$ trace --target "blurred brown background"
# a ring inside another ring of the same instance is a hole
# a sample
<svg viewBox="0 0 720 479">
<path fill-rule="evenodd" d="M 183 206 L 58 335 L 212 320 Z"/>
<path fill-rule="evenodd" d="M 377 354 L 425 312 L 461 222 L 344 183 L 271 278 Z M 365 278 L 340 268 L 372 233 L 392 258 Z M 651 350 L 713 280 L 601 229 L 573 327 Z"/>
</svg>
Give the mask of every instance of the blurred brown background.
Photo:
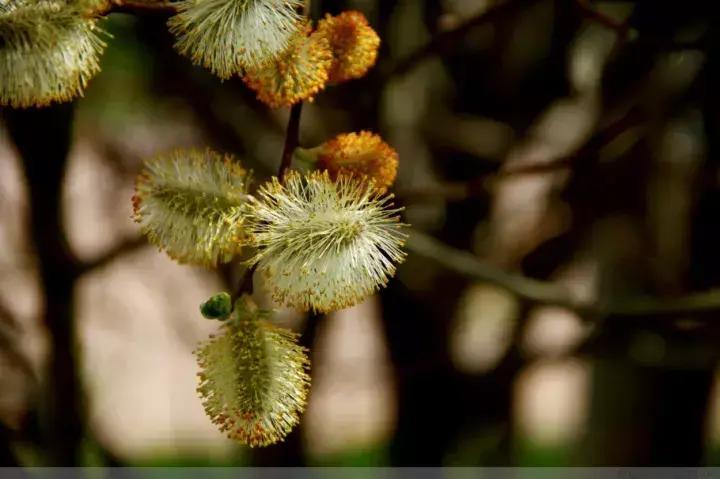
<svg viewBox="0 0 720 479">
<path fill-rule="evenodd" d="M 379 64 L 366 78 L 329 89 L 304 108 L 300 144 L 312 147 L 340 132 L 367 129 L 378 132 L 401 153 L 400 175 L 394 189 L 409 224 L 454 248 L 471 252 L 493 272 L 513 272 L 508 281 L 478 281 L 413 251 L 389 287 L 360 306 L 311 321 L 282 310 L 277 320 L 302 332 L 312 347 L 314 389 L 301 427 L 282 444 L 254 452 L 227 441 L 205 417 L 196 394 L 194 346 L 216 327 L 200 317 L 197 305 L 239 275 L 177 265 L 143 241 L 130 218 L 133 181 L 144 159 L 176 147 L 209 147 L 236 154 L 262 180 L 277 170 L 288 110 L 269 111 L 236 79 L 222 83 L 174 52 L 163 15 L 112 15 L 104 25 L 112 34 L 102 68 L 82 100 L 41 110 L 4 111 L 0 135 L 0 464 L 521 465 L 700 465 L 720 462 L 720 404 L 716 379 L 720 347 L 720 302 L 691 304 L 674 313 L 673 298 L 718 286 L 720 277 L 719 98 L 720 24 L 708 1 L 474 0 L 312 0 L 314 15 L 361 9 L 384 40 Z M 669 313 L 596 314 L 516 293 L 516 280 L 529 276 L 566 289 L 571 298 L 595 304 L 624 304 L 627 298 L 650 297 L 667 301 Z"/>
</svg>

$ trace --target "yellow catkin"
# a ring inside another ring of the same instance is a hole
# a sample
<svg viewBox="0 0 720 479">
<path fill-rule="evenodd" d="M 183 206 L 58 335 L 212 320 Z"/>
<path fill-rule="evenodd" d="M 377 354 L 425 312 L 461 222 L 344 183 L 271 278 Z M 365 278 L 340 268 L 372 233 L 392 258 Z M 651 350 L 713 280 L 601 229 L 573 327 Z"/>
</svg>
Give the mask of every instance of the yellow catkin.
<svg viewBox="0 0 720 479">
<path fill-rule="evenodd" d="M 277 60 L 257 69 L 249 69 L 244 78 L 245 83 L 257 93 L 257 98 L 264 103 L 274 108 L 292 105 L 301 101 L 312 101 L 313 97 L 326 86 L 328 79 L 328 74 L 332 61 L 332 53 L 329 42 L 326 36 L 319 32 L 312 32 L 309 23 L 303 33 L 296 35 L 290 46 Z"/>
<path fill-rule="evenodd" d="M 135 194 L 132 199 L 135 219 L 150 242 L 166 252 L 173 259 L 181 263 L 189 263 L 212 267 L 232 260 L 240 251 L 244 243 L 243 219 L 249 181 L 248 174 L 233 158 L 208 149 L 204 151 L 194 150 L 178 150 L 146 162 L 145 167 L 136 180 Z"/>
<path fill-rule="evenodd" d="M 283 51 L 287 49 L 291 40 L 303 27 L 301 18 L 297 11 L 302 5 L 302 0 L 182 0 L 174 3 L 179 12 L 168 21 L 169 30 L 176 36 L 175 48 L 182 54 L 190 58 L 195 64 L 203 66 L 222 79 L 228 79 L 236 75 L 241 75 L 249 68 L 258 68 L 267 63 L 275 61 Z"/>
<path fill-rule="evenodd" d="M 381 41 L 379 37 L 369 24 L 366 18 L 360 11 L 348 11 L 336 16 L 327 15 L 325 19 L 321 20 L 317 29 L 329 38 L 333 54 L 333 62 L 329 75 L 329 81 L 332 85 L 363 77 L 376 62 Z"/>
<path fill-rule="evenodd" d="M 21 108 L 44 106 L 58 102 L 66 102 L 82 95 L 90 80 L 100 69 L 99 58 L 106 45 L 101 39 L 102 31 L 97 25 L 97 20 L 85 14 L 85 5 L 62 0 L 39 2 L 24 2 L 17 0 L 9 0 L 0 9 L 0 105 Z"/>
<path fill-rule="evenodd" d="M 398 163 L 398 155 L 396 151 L 382 140 L 380 136 L 367 131 L 356 133 L 341 134 L 323 144 L 319 149 L 317 165 L 318 169 L 327 170 L 334 179 L 340 174 L 347 174 L 360 177 L 366 177 L 374 180 L 376 186 L 380 191 L 384 191 L 392 185 L 397 175 Z"/>
<path fill-rule="evenodd" d="M 236 302 L 233 316 L 224 323 L 222 332 L 203 343 L 195 352 L 200 370 L 198 391 L 206 413 L 217 426 L 230 438 L 253 447 L 270 445 L 281 441 L 299 422 L 300 416 L 306 405 L 310 381 L 308 373 L 310 363 L 306 349 L 297 343 L 298 336 L 289 330 L 275 326 L 268 321 L 270 312 L 257 309 L 249 297 L 245 296 Z"/>
<path fill-rule="evenodd" d="M 330 312 L 356 305 L 387 284 L 396 272 L 396 265 L 404 261 L 405 225 L 400 222 L 399 214 L 401 210 L 392 206 L 392 195 L 382 195 L 371 181 L 364 181 L 348 175 L 339 175 L 334 181 L 326 171 L 314 171 L 306 175 L 291 170 L 286 175 L 282 184 L 276 177 L 259 187 L 249 209 L 247 229 L 251 244 L 256 247 L 256 256 L 249 261 L 257 264 L 257 270 L 276 303 L 303 311 Z"/>
</svg>

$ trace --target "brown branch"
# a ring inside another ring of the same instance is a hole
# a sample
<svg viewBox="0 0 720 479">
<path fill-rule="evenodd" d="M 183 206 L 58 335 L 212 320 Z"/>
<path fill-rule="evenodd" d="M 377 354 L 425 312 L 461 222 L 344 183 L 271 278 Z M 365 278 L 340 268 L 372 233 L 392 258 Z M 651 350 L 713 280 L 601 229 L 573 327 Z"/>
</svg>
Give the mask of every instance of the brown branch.
<svg viewBox="0 0 720 479">
<path fill-rule="evenodd" d="M 76 272 L 77 275 L 82 275 L 94 270 L 101 268 L 111 263 L 120 257 L 126 254 L 137 250 L 148 244 L 144 236 L 139 236 L 137 237 L 129 238 L 112 247 L 107 251 L 94 259 L 80 263 Z"/>
<path fill-rule="evenodd" d="M 278 173 L 278 178 L 280 182 L 282 182 L 287 171 L 291 168 L 294 153 L 299 144 L 299 131 L 301 114 L 302 114 L 303 103 L 299 102 L 291 107 L 285 139 L 284 146 Z"/>
<path fill-rule="evenodd" d="M 530 302 L 560 306 L 576 312 L 585 319 L 610 316 L 640 319 L 644 318 L 663 319 L 683 319 L 689 316 L 716 315 L 720 310 L 720 288 L 699 292 L 695 292 L 673 298 L 642 296 L 606 303 L 584 300 L 573 294 L 571 290 L 560 284 L 527 277 L 521 274 L 505 271 L 486 262 L 469 252 L 453 248 L 423 233 L 413 231 L 407 243 L 407 249 L 416 254 L 435 261 L 447 269 L 474 280 L 482 281 L 498 285 L 522 299 Z"/>
<path fill-rule="evenodd" d="M 441 198 L 453 201 L 457 201 L 476 196 L 491 190 L 501 181 L 522 176 L 552 173 L 572 168 L 581 161 L 594 155 L 621 135 L 642 123 L 643 117 L 635 110 L 631 109 L 619 118 L 599 130 L 594 134 L 581 146 L 571 154 L 546 161 L 508 167 L 495 172 L 480 176 L 466 182 L 442 184 L 436 187 L 404 191 L 397 194 L 398 201 L 405 204 Z"/>
<path fill-rule="evenodd" d="M 456 43 L 477 27 L 498 21 L 519 10 L 525 6 L 531 4 L 538 0 L 507 0 L 492 7 L 469 19 L 454 29 L 442 32 L 434 36 L 430 41 L 390 67 L 383 76 L 382 82 L 394 76 L 401 76 L 408 73 L 425 60 L 444 51 L 449 47 Z"/>
<path fill-rule="evenodd" d="M 556 171 L 560 169 L 570 168 L 580 161 L 595 154 L 628 130 L 640 124 L 644 118 L 635 110 L 631 109 L 619 118 L 609 124 L 595 133 L 579 148 L 569 155 L 545 162 L 509 167 L 496 173 L 496 178 L 510 177 L 522 175 L 529 175 Z"/>
<path fill-rule="evenodd" d="M 437 262 L 448 269 L 466 277 L 495 284 L 528 301 L 551 304 L 566 307 L 573 310 L 581 309 L 585 305 L 580 301 L 574 298 L 569 290 L 561 285 L 534 279 L 515 273 L 505 271 L 483 261 L 472 253 L 453 248 L 425 234 L 413 230 L 407 242 L 407 249 L 414 253 Z"/>
<path fill-rule="evenodd" d="M 96 13 L 99 15 L 107 15 L 111 13 L 141 14 L 172 15 L 178 12 L 176 4 L 167 0 L 149 0 L 145 1 L 139 0 L 110 0 L 103 10 Z"/>
<path fill-rule="evenodd" d="M 280 182 L 283 182 L 286 173 L 292 165 L 293 156 L 296 149 L 299 145 L 299 132 L 303 103 L 299 102 L 291 107 L 285 138 L 283 150 L 277 175 Z M 252 294 L 253 288 L 253 277 L 258 264 L 254 264 L 246 270 L 237 288 L 232 297 L 233 302 L 246 293 Z"/>
</svg>

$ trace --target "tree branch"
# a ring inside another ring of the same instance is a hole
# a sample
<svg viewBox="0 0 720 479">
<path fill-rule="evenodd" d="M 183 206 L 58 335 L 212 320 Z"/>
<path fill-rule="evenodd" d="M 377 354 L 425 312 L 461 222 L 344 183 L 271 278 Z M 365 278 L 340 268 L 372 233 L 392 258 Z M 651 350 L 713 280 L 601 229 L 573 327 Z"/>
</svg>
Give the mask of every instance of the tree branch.
<svg viewBox="0 0 720 479">
<path fill-rule="evenodd" d="M 285 174 L 291 167 L 294 153 L 299 144 L 299 131 L 301 114 L 302 114 L 303 103 L 299 102 L 291 107 L 286 133 L 284 146 L 278 173 L 278 178 L 281 183 L 283 181 Z"/>
<path fill-rule="evenodd" d="M 407 247 L 411 252 L 435 261 L 448 269 L 473 280 L 485 281 L 499 286 L 513 293 L 519 297 L 534 302 L 552 304 L 575 310 L 583 308 L 584 304 L 572 296 L 571 291 L 561 285 L 530 278 L 517 273 L 508 272 L 483 261 L 472 253 L 453 248 L 430 236 L 413 230 L 407 242 Z"/>
<path fill-rule="evenodd" d="M 144 236 L 139 236 L 127 239 L 112 247 L 107 251 L 99 256 L 89 261 L 80 263 L 77 269 L 76 274 L 79 276 L 99 268 L 106 266 L 125 254 L 135 251 L 148 244 Z"/>
<path fill-rule="evenodd" d="M 299 102 L 291 107 L 285 138 L 283 150 L 277 175 L 280 182 L 283 182 L 286 173 L 292 165 L 293 156 L 296 149 L 299 145 L 299 132 L 303 103 Z M 258 264 L 255 264 L 247 269 L 243 275 L 233 296 L 233 302 L 245 293 L 252 293 L 253 289 L 253 277 Z"/>
<path fill-rule="evenodd" d="M 149 0 L 145 1 L 139 0 L 110 0 L 103 10 L 97 13 L 100 15 L 107 15 L 111 13 L 144 14 L 172 15 L 178 12 L 176 4 L 168 0 Z"/>
<path fill-rule="evenodd" d="M 555 172 L 572 168 L 578 162 L 595 154 L 630 129 L 642 123 L 644 117 L 634 110 L 630 110 L 622 116 L 596 132 L 581 146 L 569 155 L 544 161 L 502 168 L 498 171 L 479 176 L 466 182 L 446 183 L 430 188 L 415 190 L 402 191 L 397 194 L 398 201 L 406 204 L 425 201 L 429 199 L 442 198 L 452 201 L 457 201 L 472 197 L 491 190 L 501 181 L 511 178 Z"/>
<path fill-rule="evenodd" d="M 392 77 L 401 76 L 408 73 L 417 66 L 430 57 L 443 52 L 447 48 L 460 40 L 471 31 L 477 27 L 498 21 L 528 5 L 538 0 L 507 0 L 488 9 L 469 19 L 454 29 L 442 32 L 434 36 L 430 41 L 390 67 L 382 77 L 381 83 Z"/>
<path fill-rule="evenodd" d="M 447 269 L 471 279 L 491 283 L 499 286 L 527 301 L 564 307 L 577 313 L 585 319 L 610 316 L 640 319 L 649 318 L 680 319 L 684 316 L 696 317 L 707 314 L 717 314 L 720 310 L 720 289 L 714 289 L 702 292 L 696 292 L 673 298 L 645 297 L 641 296 L 605 304 L 581 299 L 561 284 L 533 279 L 518 273 L 507 272 L 486 262 L 469 252 L 455 249 L 423 233 L 413 231 L 407 243 L 408 250 L 423 257 L 433 260 Z"/>
</svg>

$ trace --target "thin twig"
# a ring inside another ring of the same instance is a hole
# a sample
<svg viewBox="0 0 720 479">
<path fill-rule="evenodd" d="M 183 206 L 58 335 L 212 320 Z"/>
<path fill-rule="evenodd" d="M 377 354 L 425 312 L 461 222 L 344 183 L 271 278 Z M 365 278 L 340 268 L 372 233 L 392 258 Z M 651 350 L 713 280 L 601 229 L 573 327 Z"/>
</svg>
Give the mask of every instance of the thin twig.
<svg viewBox="0 0 720 479">
<path fill-rule="evenodd" d="M 299 136 L 300 120 L 302 111 L 303 103 L 299 102 L 291 107 L 280 164 L 277 175 L 280 182 L 282 182 L 286 173 L 291 167 L 294 153 L 299 144 Z M 232 297 L 234 301 L 244 294 L 247 293 L 251 294 L 253 290 L 253 277 L 257 267 L 257 263 L 247 269 L 243 275 L 235 292 Z"/>
<path fill-rule="evenodd" d="M 294 153 L 299 144 L 299 130 L 301 114 L 302 114 L 303 103 L 299 102 L 291 107 L 286 133 L 284 146 L 278 173 L 278 178 L 280 182 L 282 182 L 287 171 L 291 167 Z"/>
<path fill-rule="evenodd" d="M 471 253 L 453 248 L 430 236 L 414 230 L 408 239 L 407 248 L 413 253 L 433 260 L 450 270 L 474 280 L 486 281 L 504 288 L 518 296 L 529 301 L 556 305 L 575 310 L 582 308 L 584 304 L 572 296 L 571 291 L 561 285 L 530 278 L 517 273 L 508 272 L 483 261 Z"/>
<path fill-rule="evenodd" d="M 112 247 L 106 252 L 91 260 L 79 264 L 77 274 L 81 275 L 105 266 L 124 255 L 135 251 L 147 245 L 147 241 L 144 236 L 139 236 L 137 237 L 129 238 Z"/>
<path fill-rule="evenodd" d="M 100 15 L 106 15 L 112 13 L 145 14 L 173 15 L 178 12 L 177 5 L 171 1 L 163 0 L 150 0 L 146 1 L 138 0 L 111 0 L 103 10 L 97 13 Z"/>
<path fill-rule="evenodd" d="M 469 252 L 453 248 L 423 233 L 413 231 L 407 243 L 407 248 L 415 254 L 435 261 L 444 267 L 473 280 L 488 282 L 499 286 L 525 300 L 536 303 L 560 306 L 576 312 L 585 319 L 608 316 L 629 318 L 678 319 L 708 315 L 716 316 L 720 309 L 720 289 L 692 293 L 672 298 L 648 296 L 640 296 L 615 302 L 603 303 L 581 299 L 561 284 L 529 278 L 521 274 L 505 271 L 486 262 Z"/>
<path fill-rule="evenodd" d="M 389 78 L 406 74 L 427 59 L 435 55 L 443 52 L 446 48 L 455 44 L 475 28 L 500 20 L 537 0 L 507 0 L 492 7 L 469 19 L 454 29 L 442 32 L 436 35 L 427 43 L 405 57 L 389 68 L 383 76 L 383 82 Z"/>
<path fill-rule="evenodd" d="M 491 173 L 479 176 L 466 182 L 448 183 L 442 184 L 436 187 L 417 190 L 400 191 L 397 195 L 399 201 L 406 204 L 441 198 L 453 201 L 457 201 L 476 196 L 492 190 L 498 183 L 508 179 L 556 172 L 569 169 L 576 165 L 579 161 L 592 156 L 626 132 L 642 123 L 643 117 L 635 110 L 631 109 L 623 115 L 595 133 L 581 146 L 571 154 L 542 162 L 507 167 Z"/>
</svg>

